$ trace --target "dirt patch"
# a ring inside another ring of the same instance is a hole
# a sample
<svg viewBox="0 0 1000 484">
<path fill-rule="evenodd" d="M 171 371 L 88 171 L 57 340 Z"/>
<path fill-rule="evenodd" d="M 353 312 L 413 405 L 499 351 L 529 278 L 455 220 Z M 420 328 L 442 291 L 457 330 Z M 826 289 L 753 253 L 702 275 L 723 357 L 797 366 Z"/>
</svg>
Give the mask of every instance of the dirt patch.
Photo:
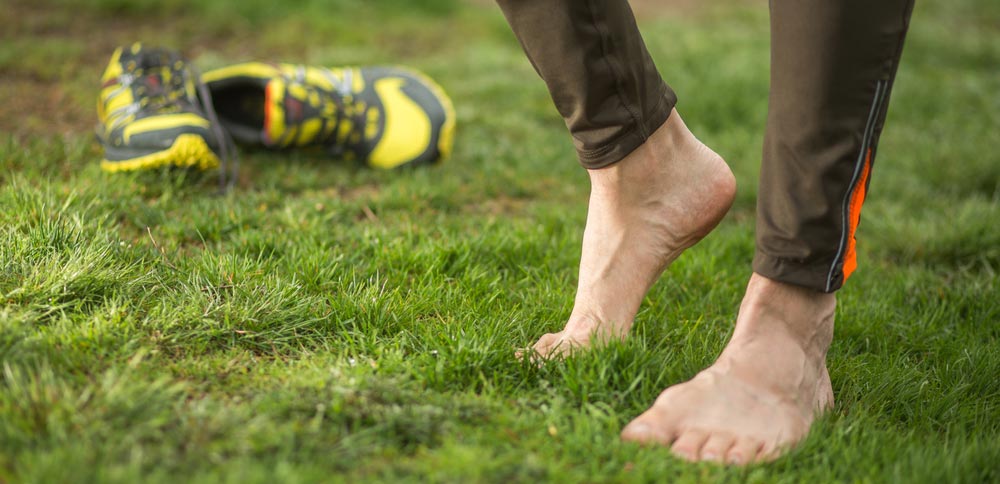
<svg viewBox="0 0 1000 484">
<path fill-rule="evenodd" d="M 0 92 L 0 132 L 12 134 L 19 139 L 34 134 L 63 135 L 73 133 L 80 133 L 92 129 L 96 116 L 93 112 L 74 100 L 63 84 L 56 82 L 49 82 L 0 76 L 0 84 L 4 85 L 4 89 Z"/>
</svg>

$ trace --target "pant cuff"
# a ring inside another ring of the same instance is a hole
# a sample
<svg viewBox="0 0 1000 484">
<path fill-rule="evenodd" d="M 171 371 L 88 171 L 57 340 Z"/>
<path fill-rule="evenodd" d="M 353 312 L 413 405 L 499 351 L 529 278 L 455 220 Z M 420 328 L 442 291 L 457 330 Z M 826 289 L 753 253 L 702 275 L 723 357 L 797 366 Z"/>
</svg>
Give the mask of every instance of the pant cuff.
<svg viewBox="0 0 1000 484">
<path fill-rule="evenodd" d="M 638 122 L 634 123 L 615 139 L 601 147 L 590 150 L 577 150 L 579 160 L 582 166 L 587 169 L 600 169 L 616 163 L 620 161 L 644 143 L 648 137 L 665 123 L 673 110 L 676 103 L 676 98 L 668 88 L 665 93 L 659 97 L 655 108 L 647 113 L 644 126 L 640 126 Z"/>
<path fill-rule="evenodd" d="M 825 264 L 809 263 L 775 257 L 767 254 L 758 249 L 755 253 L 752 266 L 753 271 L 767 278 L 781 282 L 800 286 L 826 293 L 833 293 L 842 286 L 843 277 L 830 277 L 831 271 L 829 263 Z"/>
</svg>

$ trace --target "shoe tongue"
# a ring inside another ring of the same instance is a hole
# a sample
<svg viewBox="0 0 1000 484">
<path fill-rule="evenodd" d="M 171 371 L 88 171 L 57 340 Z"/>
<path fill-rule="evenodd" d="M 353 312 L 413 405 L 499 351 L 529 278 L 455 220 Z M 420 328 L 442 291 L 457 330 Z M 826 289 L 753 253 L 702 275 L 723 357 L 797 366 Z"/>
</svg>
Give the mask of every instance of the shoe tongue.
<svg viewBox="0 0 1000 484">
<path fill-rule="evenodd" d="M 265 88 L 264 119 L 262 134 L 263 145 L 270 147 L 284 147 L 295 140 L 286 139 L 288 132 L 288 126 L 300 123 L 304 116 L 302 102 L 289 95 L 287 80 L 278 76 L 269 81 Z"/>
</svg>

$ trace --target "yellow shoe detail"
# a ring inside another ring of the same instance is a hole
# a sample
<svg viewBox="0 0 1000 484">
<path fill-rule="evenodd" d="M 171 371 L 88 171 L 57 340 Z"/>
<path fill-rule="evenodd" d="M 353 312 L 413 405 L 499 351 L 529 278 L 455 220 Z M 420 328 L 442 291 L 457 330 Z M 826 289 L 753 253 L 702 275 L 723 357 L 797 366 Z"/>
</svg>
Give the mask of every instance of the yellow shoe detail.
<svg viewBox="0 0 1000 484">
<path fill-rule="evenodd" d="M 253 62 L 226 67 L 221 68 L 202 74 L 202 81 L 206 83 L 216 82 L 223 79 L 235 77 L 271 78 L 280 74 L 281 71 L 273 65 L 264 63 Z"/>
<path fill-rule="evenodd" d="M 215 168 L 219 166 L 219 159 L 201 136 L 193 134 L 184 134 L 177 137 L 171 147 L 165 150 L 140 157 L 122 161 L 101 160 L 101 168 L 106 172 L 118 172 L 158 168 L 163 166 L 194 167 L 206 170 Z"/>
<path fill-rule="evenodd" d="M 438 141 L 438 149 L 440 156 L 437 161 L 440 162 L 447 160 L 452 154 L 454 143 L 454 135 L 457 122 L 457 115 L 452 101 L 440 84 L 422 72 L 402 66 L 396 66 L 396 68 L 405 71 L 421 80 L 432 92 L 441 104 L 445 112 L 445 120 L 442 126 Z"/>
<path fill-rule="evenodd" d="M 298 135 L 294 141 L 294 144 L 298 146 L 307 146 L 320 136 L 323 125 L 323 120 L 316 118 L 307 119 L 300 124 Z"/>
<path fill-rule="evenodd" d="M 102 76 L 101 81 L 104 86 L 101 90 L 97 104 L 98 119 L 105 124 L 118 126 L 129 121 L 134 116 L 123 113 L 135 100 L 132 91 L 116 82 L 109 85 L 110 81 L 118 79 L 123 73 L 120 61 L 122 53 L 122 48 L 117 48 L 113 55 L 111 61 Z"/>
<path fill-rule="evenodd" d="M 401 79 L 384 79 L 375 82 L 374 89 L 382 100 L 385 113 L 385 134 L 369 156 L 369 165 L 384 169 L 390 169 L 407 160 L 414 159 L 424 151 L 431 137 L 432 130 L 431 121 L 423 109 L 401 91 L 405 81 Z"/>
<path fill-rule="evenodd" d="M 454 137 L 456 122 L 454 117 L 452 114 L 446 121 L 442 128 L 439 139 L 438 148 L 440 155 L 439 161 L 444 161 L 451 157 L 454 144 Z"/>
<path fill-rule="evenodd" d="M 359 69 L 354 68 L 350 69 L 352 82 L 352 87 L 351 85 L 352 92 L 362 92 L 366 86 L 364 78 L 362 73 Z"/>
<path fill-rule="evenodd" d="M 148 131 L 170 129 L 183 126 L 196 126 L 208 129 L 211 125 L 208 121 L 199 115 L 188 113 L 181 113 L 183 114 L 163 115 L 140 119 L 128 124 L 123 131 L 123 137 L 125 144 L 129 143 L 130 139 L 133 134 L 142 133 Z"/>
<path fill-rule="evenodd" d="M 112 108 L 106 105 L 104 100 L 110 98 L 116 90 L 121 90 L 121 86 L 116 85 L 106 87 L 102 88 L 100 96 L 98 98 L 97 105 L 98 119 L 104 122 Z M 122 71 L 120 63 L 120 57 L 123 49 L 119 48 L 113 53 L 112 58 L 101 79 L 101 83 L 105 84 L 121 75 Z M 131 92 L 123 92 L 122 95 L 127 94 L 128 99 L 127 102 L 120 102 L 121 105 L 129 105 L 132 101 Z"/>
<path fill-rule="evenodd" d="M 445 112 L 445 120 L 440 133 L 438 141 L 438 148 L 440 155 L 439 161 L 447 160 L 452 154 L 454 143 L 454 137 L 457 121 L 457 115 L 452 101 L 443 88 L 434 80 L 420 72 L 413 73 L 425 82 L 441 103 Z"/>
</svg>

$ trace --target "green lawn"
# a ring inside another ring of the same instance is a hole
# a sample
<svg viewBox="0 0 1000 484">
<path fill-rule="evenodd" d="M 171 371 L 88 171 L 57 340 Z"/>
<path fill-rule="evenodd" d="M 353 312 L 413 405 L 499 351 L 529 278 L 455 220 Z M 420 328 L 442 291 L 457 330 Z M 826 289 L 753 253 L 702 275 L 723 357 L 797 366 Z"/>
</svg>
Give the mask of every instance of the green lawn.
<svg viewBox="0 0 1000 484">
<path fill-rule="evenodd" d="M 643 2 L 641 25 L 661 71 L 682 97 L 679 107 L 694 132 L 731 162 L 741 187 L 734 209 L 717 231 L 679 259 L 647 297 L 629 341 L 539 368 L 516 360 L 514 350 L 561 326 L 571 307 L 588 186 L 560 119 L 497 9 L 488 2 L 369 0 L 238 1 L 10 0 L 0 11 L 0 470 L 0 482 L 261 482 L 334 481 L 535 482 L 1000 482 L 1000 43 L 1000 4 L 994 0 L 927 0 L 917 4 L 859 236 L 860 269 L 842 292 L 829 364 L 838 403 L 798 449 L 773 464 L 741 468 L 684 464 L 664 450 L 621 443 L 617 432 L 666 386 L 687 379 L 715 359 L 730 333 L 753 251 L 754 203 L 768 88 L 767 12 L 763 1 Z M 92 133 L 98 78 L 115 45 L 138 40 L 181 48 L 202 70 L 254 58 L 333 65 L 388 62 L 414 65 L 439 80 L 454 98 L 460 119 L 455 157 L 439 167 L 380 173 L 311 155 L 246 152 L 239 187 L 224 197 L 214 196 L 215 177 L 174 174 L 106 175 Z"/>
</svg>

